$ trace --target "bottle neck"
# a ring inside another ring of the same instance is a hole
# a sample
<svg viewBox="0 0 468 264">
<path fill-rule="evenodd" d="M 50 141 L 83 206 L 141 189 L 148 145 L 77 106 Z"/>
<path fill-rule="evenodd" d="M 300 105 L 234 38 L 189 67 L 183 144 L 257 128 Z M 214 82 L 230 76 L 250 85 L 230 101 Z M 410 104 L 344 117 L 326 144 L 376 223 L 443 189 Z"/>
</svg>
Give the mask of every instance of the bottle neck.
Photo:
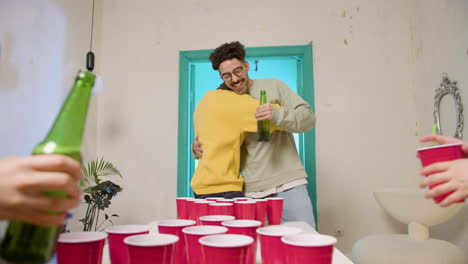
<svg viewBox="0 0 468 264">
<path fill-rule="evenodd" d="M 45 139 L 33 150 L 33 154 L 55 153 L 64 154 L 75 154 L 80 153 L 82 140 L 92 88 L 94 84 L 95 77 L 92 73 L 86 72 L 80 72 L 73 87 L 69 93 L 53 125 Z"/>
<path fill-rule="evenodd" d="M 265 90 L 261 90 L 260 99 L 260 104 L 265 104 L 267 103 L 266 96 L 266 92 Z"/>
</svg>

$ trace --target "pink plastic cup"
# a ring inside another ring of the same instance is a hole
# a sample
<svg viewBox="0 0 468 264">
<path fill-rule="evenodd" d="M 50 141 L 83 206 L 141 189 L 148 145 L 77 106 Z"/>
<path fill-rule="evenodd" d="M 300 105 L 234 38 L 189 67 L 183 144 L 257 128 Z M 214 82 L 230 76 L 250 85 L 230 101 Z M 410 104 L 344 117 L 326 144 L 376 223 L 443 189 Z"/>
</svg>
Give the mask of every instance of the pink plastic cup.
<svg viewBox="0 0 468 264">
<path fill-rule="evenodd" d="M 332 260 L 334 247 L 337 241 L 336 238 L 327 235 L 303 233 L 301 234 L 287 235 L 281 238 L 281 240 L 285 246 L 285 263 L 292 264 L 304 264 L 308 263 L 321 264 L 332 264 Z"/>
<path fill-rule="evenodd" d="M 281 264 L 288 263 L 285 260 L 285 251 L 284 244 L 281 240 L 282 236 L 301 233 L 302 231 L 300 228 L 293 227 L 275 225 L 259 228 L 256 230 L 259 235 L 262 264 Z"/>
<path fill-rule="evenodd" d="M 217 203 L 214 201 L 209 201 L 201 200 L 203 201 L 196 200 L 194 205 L 195 209 L 195 211 L 194 213 L 196 217 L 196 221 L 198 225 L 199 224 L 201 223 L 199 219 L 200 215 L 201 216 L 209 215 L 209 204 L 213 203 Z"/>
<path fill-rule="evenodd" d="M 130 236 L 124 239 L 124 243 L 128 246 L 129 256 L 129 264 L 151 264 L 155 263 L 162 264 L 174 264 L 175 256 L 175 244 L 179 241 L 178 237 L 174 235 L 164 234 L 144 234 L 138 235 Z"/>
<path fill-rule="evenodd" d="M 234 208 L 233 203 L 225 203 L 215 202 L 217 203 L 213 203 L 209 204 L 209 215 L 230 215 L 234 216 Z"/>
<path fill-rule="evenodd" d="M 186 197 L 180 197 L 176 198 L 177 213 L 178 219 L 190 219 L 188 218 L 189 216 L 188 211 L 187 200 L 191 200 L 194 198 Z"/>
<path fill-rule="evenodd" d="M 110 257 L 112 264 L 129 264 L 129 258 L 127 245 L 123 242 L 126 237 L 134 235 L 144 234 L 148 234 L 150 227 L 146 225 L 119 225 L 113 226 L 104 230 L 108 235 L 109 247 L 109 251 Z"/>
<path fill-rule="evenodd" d="M 200 205 L 200 203 L 207 203 L 206 206 L 208 209 L 209 210 L 208 204 L 212 203 L 216 203 L 216 201 L 208 201 L 205 199 L 195 199 L 193 205 L 193 213 L 192 211 L 193 217 L 195 219 L 191 219 L 197 221 L 197 225 L 198 224 L 198 220 L 200 216 L 204 215 L 208 215 L 209 214 L 204 212 L 207 212 L 201 207 L 205 208 L 205 206 L 204 205 Z M 199 209 L 203 210 L 202 211 L 200 214 Z"/>
<path fill-rule="evenodd" d="M 280 225 L 282 221 L 283 202 L 284 198 L 276 197 L 274 198 L 268 198 L 267 201 L 267 212 L 268 224 L 271 225 Z"/>
<path fill-rule="evenodd" d="M 256 205 L 256 201 L 236 201 L 234 204 L 234 215 L 236 219 L 240 219 L 255 220 Z"/>
<path fill-rule="evenodd" d="M 244 235 L 230 234 L 221 234 L 219 235 L 213 235 L 205 236 L 199 239 L 199 241 L 202 246 L 202 250 L 204 257 L 205 255 L 206 264 L 246 264 L 248 260 L 250 246 L 253 242 L 253 238 Z"/>
<path fill-rule="evenodd" d="M 173 220 L 162 220 L 157 223 L 159 233 L 164 234 L 170 234 L 175 235 L 179 237 L 179 241 L 175 245 L 175 264 L 186 264 L 187 262 L 186 249 L 184 237 L 182 230 L 183 228 L 195 225 L 197 223 L 192 220 L 175 219 Z"/>
<path fill-rule="evenodd" d="M 255 220 L 262 222 L 261 227 L 265 226 L 267 211 L 267 200 L 265 199 L 255 199 L 256 203 Z"/>
<path fill-rule="evenodd" d="M 186 199 L 187 213 L 187 219 L 192 220 L 196 220 L 195 200 L 197 200 L 192 198 L 193 199 Z"/>
<path fill-rule="evenodd" d="M 231 220 L 222 222 L 222 225 L 229 228 L 228 234 L 235 234 L 246 235 L 251 237 L 255 240 L 250 246 L 248 260 L 247 264 L 255 264 L 257 248 L 257 235 L 256 231 L 258 227 L 260 227 L 261 223 L 260 221 L 252 220 Z"/>
<path fill-rule="evenodd" d="M 220 226 L 212 226 L 207 225 L 203 226 L 193 226 L 185 228 L 182 230 L 184 234 L 187 251 L 188 264 L 203 264 L 207 262 L 203 257 L 201 244 L 199 242 L 200 238 L 207 235 L 222 234 L 227 232 L 228 228 Z"/>
<path fill-rule="evenodd" d="M 236 218 L 234 216 L 230 215 L 209 215 L 207 216 L 201 216 L 200 219 L 202 225 L 211 225 L 222 226 L 222 224 L 220 224 L 224 221 L 233 220 Z"/>
<path fill-rule="evenodd" d="M 459 159 L 464 157 L 464 154 L 461 148 L 462 143 L 457 143 L 453 144 L 449 144 L 427 147 L 417 149 L 417 155 L 421 161 L 423 167 L 430 165 L 437 162 L 449 161 Z M 444 194 L 434 197 L 434 201 L 438 204 L 442 201 L 453 192 L 448 193 Z M 440 184 L 430 185 L 430 189 L 433 188 Z M 457 202 L 464 202 L 464 200 L 461 200 Z"/>
<path fill-rule="evenodd" d="M 56 248 L 57 256 L 57 262 L 67 264 L 101 264 L 102 260 L 103 250 L 107 234 L 103 232 L 72 232 L 68 233 L 63 233 L 59 235 Z"/>
</svg>

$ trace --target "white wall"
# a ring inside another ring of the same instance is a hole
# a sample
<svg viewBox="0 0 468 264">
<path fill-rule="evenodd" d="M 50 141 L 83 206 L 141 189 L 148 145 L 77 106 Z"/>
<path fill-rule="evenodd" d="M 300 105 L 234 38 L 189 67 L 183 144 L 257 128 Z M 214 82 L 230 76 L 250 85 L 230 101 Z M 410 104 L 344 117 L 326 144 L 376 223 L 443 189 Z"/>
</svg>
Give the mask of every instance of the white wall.
<svg viewBox="0 0 468 264">
<path fill-rule="evenodd" d="M 0 31 L 1 41 L 0 74 L 0 103 L 3 109 L 0 121 L 3 126 L 0 132 L 1 139 L 8 139 L 14 135 L 22 140 L 5 140 L 0 151 L 1 156 L 16 154 L 21 155 L 29 154 L 35 144 L 44 137 L 59 106 L 63 93 L 61 87 L 63 83 L 63 64 L 65 49 L 65 33 L 67 26 L 64 15 L 56 6 L 50 5 L 43 1 L 37 1 L 29 4 L 16 1 L 2 1 L 2 8 L 0 8 Z M 33 129 L 38 133 L 29 133 Z M 27 122 L 28 126 L 23 125 Z"/>
<path fill-rule="evenodd" d="M 91 5 L 74 1 L 60 0 L 17 1 L 10 0 L 1 0 L 0 5 L 0 104 L 3 110 L 0 114 L 0 135 L 2 146 L 0 150 L 0 157 L 10 155 L 27 155 L 31 153 L 33 147 L 44 138 L 73 82 L 75 76 L 79 69 L 84 67 L 86 50 L 89 50 L 89 35 L 91 20 Z M 94 117 L 90 115 L 87 135 L 95 135 Z M 93 144 L 85 144 L 86 152 L 94 152 Z M 92 143 L 95 136 L 87 136 Z M 94 102 L 91 108 L 95 109 Z"/>
<path fill-rule="evenodd" d="M 104 89 L 93 115 L 98 127 L 87 132 L 88 140 L 96 149 L 96 153 L 115 163 L 124 174 L 122 194 L 116 197 L 109 212 L 121 215 L 114 223 L 143 223 L 175 216 L 177 153 L 178 51 L 208 49 L 228 41 L 239 40 L 247 46 L 304 45 L 313 41 L 317 129 L 317 175 L 319 207 L 319 232 L 335 235 L 335 229 L 344 229 L 344 236 L 339 238 L 338 247 L 345 252 L 350 252 L 353 243 L 367 234 L 405 232 L 405 227 L 397 223 L 381 210 L 372 196 L 372 191 L 384 187 L 415 187 L 419 180 L 419 163 L 415 156 L 415 149 L 420 146 L 416 139 L 431 132 L 434 90 L 439 86 L 443 72 L 448 72 L 449 77 L 459 81 L 463 99 L 468 102 L 463 90 L 468 86 L 467 66 L 468 30 L 468 3 L 463 0 L 368 1 L 352 0 L 239 1 L 235 3 L 215 1 L 98 0 L 96 38 L 97 71 L 104 78 Z M 64 10 L 66 50 L 80 55 L 66 57 L 77 58 L 87 51 L 88 3 L 73 1 L 55 1 L 48 5 Z M 433 234 L 461 245 L 468 251 L 468 231 L 464 222 L 468 210 L 464 210 L 449 223 L 436 227 Z M 23 21 L 17 19 L 10 31 L 19 34 Z M 46 43 L 52 42 L 51 38 L 39 38 Z M 70 44 L 78 38 L 82 44 Z M 5 93 L 1 83 L 0 97 Z M 24 43 L 32 40 L 31 33 Z M 0 58 L 4 65 L 5 53 Z M 46 30 L 36 25 L 36 30 Z M 30 78 L 23 75 L 19 80 Z M 78 59 L 72 62 L 81 65 Z"/>
</svg>

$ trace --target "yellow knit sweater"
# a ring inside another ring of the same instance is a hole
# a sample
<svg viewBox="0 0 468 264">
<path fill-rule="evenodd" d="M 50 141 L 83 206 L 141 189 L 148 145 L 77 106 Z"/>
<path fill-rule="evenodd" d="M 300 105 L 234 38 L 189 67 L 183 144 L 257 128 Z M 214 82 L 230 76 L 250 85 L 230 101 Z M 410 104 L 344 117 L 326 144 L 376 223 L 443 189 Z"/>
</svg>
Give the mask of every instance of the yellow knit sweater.
<svg viewBox="0 0 468 264">
<path fill-rule="evenodd" d="M 259 101 L 248 95 L 239 95 L 232 91 L 220 90 L 208 91 L 199 102 L 194 113 L 194 120 L 195 134 L 202 144 L 203 156 L 198 162 L 198 166 L 191 181 L 191 186 L 195 193 L 199 195 L 223 192 L 236 191 L 242 191 L 243 187 L 243 179 L 240 175 L 240 147 L 244 140 L 245 136 L 245 132 L 255 132 L 257 129 L 257 122 L 255 118 L 255 113 L 256 109 L 259 105 Z M 271 129 L 275 128 L 272 124 Z"/>
</svg>

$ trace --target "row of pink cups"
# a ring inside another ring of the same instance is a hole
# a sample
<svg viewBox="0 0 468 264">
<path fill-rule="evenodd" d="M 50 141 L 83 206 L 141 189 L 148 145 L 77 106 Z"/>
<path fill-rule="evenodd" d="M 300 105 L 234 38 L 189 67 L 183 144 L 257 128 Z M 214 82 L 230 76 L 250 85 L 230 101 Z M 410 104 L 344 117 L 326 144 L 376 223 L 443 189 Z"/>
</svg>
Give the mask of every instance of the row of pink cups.
<svg viewBox="0 0 468 264">
<path fill-rule="evenodd" d="M 261 222 L 261 226 L 265 226 L 267 219 L 269 225 L 277 225 L 281 224 L 283 205 L 283 198 L 275 197 L 276 198 L 258 199 L 252 199 L 244 197 L 229 199 L 217 198 L 217 197 L 202 199 L 197 199 L 186 197 L 180 197 L 176 199 L 178 219 L 187 219 L 196 221 L 199 225 L 201 222 L 200 217 L 210 215 L 229 215 L 233 216 L 237 219 L 256 220 Z"/>
<path fill-rule="evenodd" d="M 254 220 L 232 220 L 222 221 L 221 226 L 213 225 L 196 225 L 195 221 L 182 219 L 157 221 L 159 234 L 149 233 L 149 226 L 143 225 L 126 225 L 109 227 L 105 232 L 79 232 L 65 233 L 60 235 L 57 246 L 58 264 L 101 264 L 103 248 L 107 236 L 109 243 L 109 251 L 112 264 L 147 264 L 151 263 L 174 264 L 254 264 L 256 260 L 257 244 L 257 236 L 259 241 L 262 261 L 263 264 L 301 264 L 306 263 L 331 264 L 334 245 L 337 239 L 325 235 L 302 233 L 301 229 L 280 225 L 260 227 L 261 222 Z"/>
</svg>

